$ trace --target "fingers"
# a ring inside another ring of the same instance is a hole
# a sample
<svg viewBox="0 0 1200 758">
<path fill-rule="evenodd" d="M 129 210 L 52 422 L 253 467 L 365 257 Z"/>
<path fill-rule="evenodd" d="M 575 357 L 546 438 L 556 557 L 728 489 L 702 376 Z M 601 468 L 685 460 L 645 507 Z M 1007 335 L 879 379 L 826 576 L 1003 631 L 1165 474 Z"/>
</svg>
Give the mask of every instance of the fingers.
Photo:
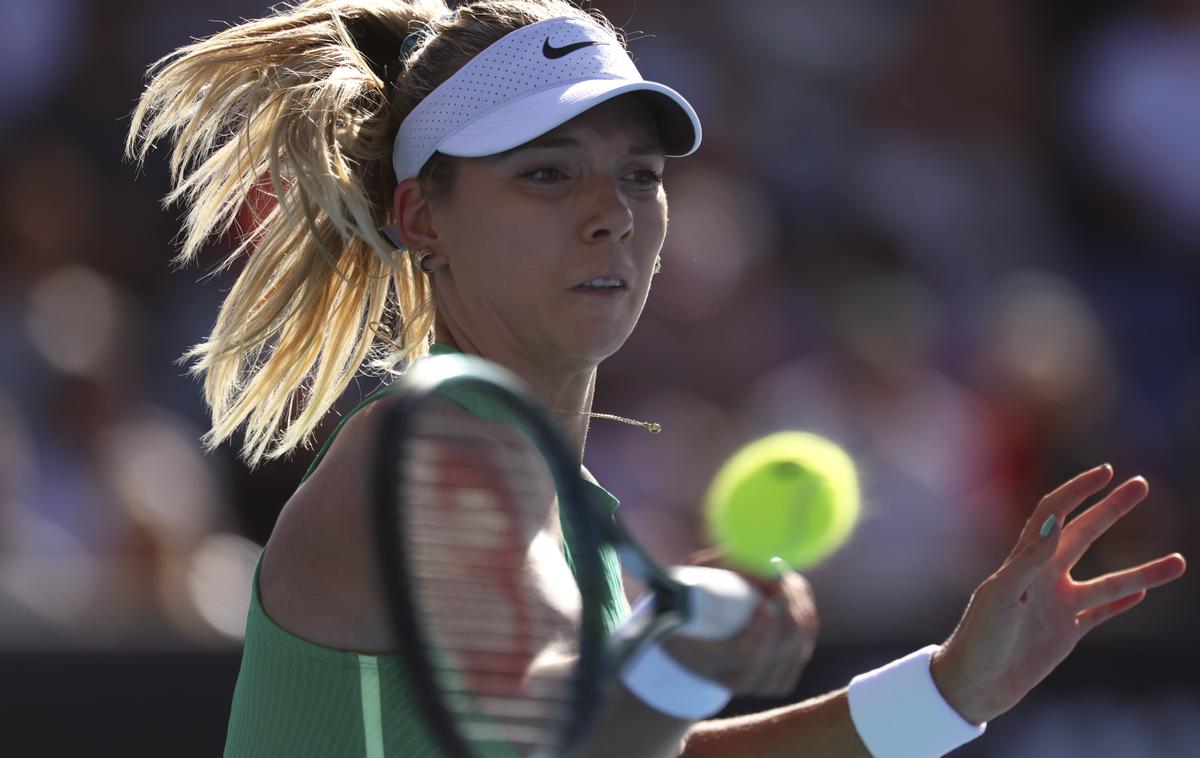
<svg viewBox="0 0 1200 758">
<path fill-rule="evenodd" d="M 770 654 L 762 657 L 754 673 L 753 682 L 748 684 L 747 689 L 758 696 L 769 697 L 781 697 L 792 692 L 804 667 L 809 660 L 810 652 L 803 641 L 797 638 L 795 627 L 790 621 L 782 619 L 776 625 L 770 640 Z"/>
<path fill-rule="evenodd" d="M 774 697 L 784 697 L 790 695 L 794 690 L 803 670 L 809 658 L 798 652 L 781 661 L 775 669 L 763 692 Z"/>
<path fill-rule="evenodd" d="M 778 656 L 780 644 L 784 637 L 785 632 L 779 619 L 780 610 L 771 610 L 774 600 L 767 598 L 754 613 L 754 625 L 760 632 L 752 636 L 747 636 L 746 642 L 750 643 L 741 651 L 743 658 L 751 661 L 751 665 L 747 668 L 741 687 L 743 691 L 761 695 L 773 695 L 772 685 L 778 665 Z"/>
<path fill-rule="evenodd" d="M 1090 609 L 1138 593 L 1143 593 L 1147 590 L 1179 578 L 1186 571 L 1186 562 L 1181 554 L 1175 553 L 1154 560 L 1133 568 L 1111 573 L 1090 581 L 1076 584 L 1074 588 L 1075 607 L 1081 609 Z"/>
<path fill-rule="evenodd" d="M 1111 479 L 1113 472 L 1111 465 L 1104 464 L 1074 477 L 1044 497 L 1033 511 L 1005 564 L 989 579 L 988 584 L 1008 600 L 1020 598 L 1049 560 L 1056 554 L 1063 532 L 1062 526 L 1067 516 L 1089 497 L 1102 489 Z"/>
<path fill-rule="evenodd" d="M 1143 477 L 1137 476 L 1123 483 L 1098 502 L 1071 522 L 1064 530 L 1062 541 L 1063 548 L 1059 555 L 1059 561 L 1068 570 L 1078 562 L 1094 542 L 1118 521 L 1145 499 L 1149 492 L 1149 485 Z"/>
<path fill-rule="evenodd" d="M 788 607 L 791 612 L 791 621 L 800 629 L 805 631 L 804 641 L 807 643 L 803 653 L 806 660 L 811 655 L 820 627 L 819 616 L 817 611 L 815 598 L 811 584 L 801 574 L 793 573 L 783 580 L 784 592 L 789 599 Z"/>
<path fill-rule="evenodd" d="M 1112 478 L 1113 470 L 1109 464 L 1105 464 L 1089 471 L 1079 474 L 1056 489 L 1041 500 L 1023 529 L 1014 552 L 1018 552 L 1038 537 L 1041 529 L 1047 518 L 1052 515 L 1056 515 L 1058 527 L 1064 522 L 1067 516 L 1085 500 L 1106 486 Z"/>
<path fill-rule="evenodd" d="M 784 621 L 789 627 L 789 650 L 779 670 L 779 678 L 775 685 L 777 696 L 787 696 L 793 692 L 802 672 L 813 655 L 820 626 L 812 585 L 801 574 L 792 572 L 784 576 L 781 582 L 781 589 L 784 596 L 786 612 Z"/>
<path fill-rule="evenodd" d="M 729 568 L 725 560 L 725 553 L 722 547 L 715 546 L 709 546 L 693 552 L 682 562 L 686 565 L 696 565 L 717 568 Z"/>
<path fill-rule="evenodd" d="M 1044 538 L 1038 533 L 1022 547 L 1018 542 L 1019 551 L 1010 557 L 1006 562 L 985 584 L 1007 601 L 1016 601 L 1023 598 L 1024 593 L 1055 554 L 1063 531 L 1056 524 Z"/>
<path fill-rule="evenodd" d="M 775 633 L 771 638 L 769 652 L 767 647 L 762 648 L 761 666 L 756 667 L 753 683 L 747 682 L 749 690 L 760 696 L 771 697 L 783 697 L 792 693 L 803 670 L 812 656 L 819 624 L 809 583 L 800 574 L 789 574 L 777 581 L 769 592 L 764 592 L 763 610 L 768 620 L 773 623 Z"/>
<path fill-rule="evenodd" d="M 1100 624 L 1138 605 L 1145 597 L 1147 593 L 1144 590 L 1120 599 L 1078 614 L 1076 618 L 1076 626 L 1080 636 L 1085 635 Z"/>
</svg>

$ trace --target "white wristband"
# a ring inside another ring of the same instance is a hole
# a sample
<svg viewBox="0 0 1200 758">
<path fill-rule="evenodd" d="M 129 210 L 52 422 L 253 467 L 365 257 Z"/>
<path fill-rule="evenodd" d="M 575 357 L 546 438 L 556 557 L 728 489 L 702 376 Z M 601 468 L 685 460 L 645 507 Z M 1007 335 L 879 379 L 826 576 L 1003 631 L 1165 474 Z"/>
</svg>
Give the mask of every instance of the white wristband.
<svg viewBox="0 0 1200 758">
<path fill-rule="evenodd" d="M 620 670 L 619 678 L 631 692 L 650 707 L 675 718 L 693 721 L 701 720 L 717 713 L 731 700 L 731 691 L 722 685 L 693 673 L 673 659 L 656 643 L 635 653 Z M 618 637 L 628 629 L 635 629 L 651 611 L 652 598 L 648 597 L 638 603 L 631 614 L 612 633 Z"/>
<path fill-rule="evenodd" d="M 939 646 L 931 645 L 876 670 L 854 677 L 849 685 L 848 698 L 852 720 L 859 735 L 874 758 L 936 758 L 983 734 L 987 723 L 976 725 L 967 721 L 945 701 L 933 680 L 930 671 L 930 660 Z"/>
</svg>

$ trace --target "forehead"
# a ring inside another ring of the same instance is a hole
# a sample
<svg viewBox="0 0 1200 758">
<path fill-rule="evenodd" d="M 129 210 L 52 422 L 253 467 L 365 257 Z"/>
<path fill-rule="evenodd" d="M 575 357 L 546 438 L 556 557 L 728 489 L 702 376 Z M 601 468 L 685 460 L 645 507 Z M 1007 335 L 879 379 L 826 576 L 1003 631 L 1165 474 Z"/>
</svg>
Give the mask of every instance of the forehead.
<svg viewBox="0 0 1200 758">
<path fill-rule="evenodd" d="M 655 118 L 650 107 L 639 98 L 625 95 L 603 102 L 540 136 L 491 158 L 499 160 L 529 149 L 552 147 L 582 147 L 592 140 L 608 140 L 627 143 L 629 152 L 635 154 L 660 155 L 664 153 L 658 136 Z"/>
</svg>

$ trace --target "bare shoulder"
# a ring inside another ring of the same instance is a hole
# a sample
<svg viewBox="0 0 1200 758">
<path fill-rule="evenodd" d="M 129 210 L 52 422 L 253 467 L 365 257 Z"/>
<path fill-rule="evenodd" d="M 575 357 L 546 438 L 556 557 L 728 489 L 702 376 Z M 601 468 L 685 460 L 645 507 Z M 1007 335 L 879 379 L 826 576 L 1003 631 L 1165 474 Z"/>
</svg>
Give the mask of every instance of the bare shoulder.
<svg viewBox="0 0 1200 758">
<path fill-rule="evenodd" d="M 299 637 L 333 649 L 380 654 L 394 650 L 384 617 L 384 608 L 377 571 L 373 561 L 373 531 L 370 524 L 368 479 L 378 423 L 386 398 L 363 409 L 347 422 L 316 470 L 284 506 L 268 543 L 261 568 L 259 590 L 264 611 L 278 626 Z"/>
</svg>

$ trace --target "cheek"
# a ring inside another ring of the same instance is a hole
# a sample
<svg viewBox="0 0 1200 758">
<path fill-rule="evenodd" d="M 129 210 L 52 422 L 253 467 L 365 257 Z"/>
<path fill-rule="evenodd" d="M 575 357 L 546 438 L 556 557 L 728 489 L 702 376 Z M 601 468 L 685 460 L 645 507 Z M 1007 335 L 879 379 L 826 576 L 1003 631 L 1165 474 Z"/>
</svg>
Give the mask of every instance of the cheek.
<svg viewBox="0 0 1200 758">
<path fill-rule="evenodd" d="M 532 295 L 551 282 L 555 271 L 554 248 L 562 233 L 557 219 L 547 218 L 544 210 L 536 217 L 511 207 L 506 209 L 493 208 L 460 221 L 460 226 L 453 236 L 453 245 L 458 254 L 455 267 L 455 277 L 465 290 L 487 294 L 487 299 L 504 310 L 530 305 Z"/>
<path fill-rule="evenodd" d="M 668 207 L 664 194 L 658 203 L 647 203 L 643 212 L 635 216 L 635 232 L 637 236 L 639 253 L 649 257 L 652 261 L 661 250 L 666 238 L 668 223 Z"/>
<path fill-rule="evenodd" d="M 657 244 L 660 249 L 667 235 L 669 211 L 665 195 L 664 195 L 658 208 L 658 212 L 654 220 L 654 233 Z"/>
</svg>

